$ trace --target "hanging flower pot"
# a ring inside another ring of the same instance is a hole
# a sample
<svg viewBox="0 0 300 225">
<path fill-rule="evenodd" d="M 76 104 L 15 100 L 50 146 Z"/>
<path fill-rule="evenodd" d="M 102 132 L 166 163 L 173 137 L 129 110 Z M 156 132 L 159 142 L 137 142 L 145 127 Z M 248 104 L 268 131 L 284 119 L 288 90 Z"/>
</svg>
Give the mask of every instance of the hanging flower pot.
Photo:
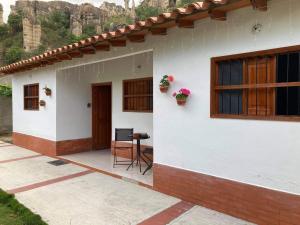
<svg viewBox="0 0 300 225">
<path fill-rule="evenodd" d="M 174 92 L 173 95 L 176 99 L 177 103 L 179 106 L 183 106 L 185 105 L 188 98 L 191 93 L 189 89 L 183 88 L 181 88 L 178 93 Z"/>
<path fill-rule="evenodd" d="M 174 77 L 171 75 L 164 75 L 160 82 L 160 89 L 161 93 L 167 93 L 170 85 L 170 83 L 174 81 Z"/>
<path fill-rule="evenodd" d="M 177 100 L 177 104 L 180 106 L 184 106 L 186 103 L 186 99 L 175 99 Z"/>
<path fill-rule="evenodd" d="M 161 93 L 167 93 L 169 88 L 169 86 L 160 85 L 160 89 Z"/>
</svg>

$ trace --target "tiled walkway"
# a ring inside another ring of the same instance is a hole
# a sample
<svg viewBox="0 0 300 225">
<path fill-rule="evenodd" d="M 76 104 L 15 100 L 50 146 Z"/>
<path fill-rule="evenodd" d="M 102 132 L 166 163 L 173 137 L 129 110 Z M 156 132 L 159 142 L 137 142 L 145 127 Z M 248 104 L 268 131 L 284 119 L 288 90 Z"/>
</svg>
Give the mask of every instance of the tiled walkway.
<svg viewBox="0 0 300 225">
<path fill-rule="evenodd" d="M 106 171 L 111 173 L 116 174 L 122 177 L 125 177 L 134 181 L 140 182 L 149 185 L 153 186 L 153 177 L 152 170 L 150 170 L 144 175 L 141 174 L 138 166 L 130 167 L 128 171 L 126 170 L 127 166 L 117 166 L 113 169 L 113 157 L 110 150 L 100 150 L 98 151 L 92 151 L 79 153 L 65 156 L 62 156 L 62 158 L 70 160 L 74 162 L 81 163 L 85 165 L 91 166 L 91 167 Z M 146 165 L 142 165 L 142 171 L 146 170 Z M 126 160 L 124 159 L 119 159 L 122 160 Z"/>
<path fill-rule="evenodd" d="M 39 214 L 51 225 L 132 225 L 136 224 L 147 225 L 161 225 L 165 224 L 182 225 L 249 225 L 249 223 L 185 202 L 179 199 L 156 192 L 148 188 L 107 175 L 100 172 L 95 168 L 78 164 L 69 163 L 61 166 L 54 166 L 47 163 L 56 159 L 50 157 L 39 155 L 31 151 L 11 145 L 7 146 L 0 142 L 0 188 L 12 193 L 16 193 L 17 199 L 28 207 L 33 211 Z"/>
</svg>

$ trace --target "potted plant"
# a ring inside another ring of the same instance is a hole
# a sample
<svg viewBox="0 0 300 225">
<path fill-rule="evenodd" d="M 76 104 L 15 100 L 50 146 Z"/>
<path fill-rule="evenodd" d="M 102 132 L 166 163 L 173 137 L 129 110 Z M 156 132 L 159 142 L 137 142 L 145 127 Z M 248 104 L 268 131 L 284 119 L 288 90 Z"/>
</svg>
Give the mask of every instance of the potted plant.
<svg viewBox="0 0 300 225">
<path fill-rule="evenodd" d="M 177 102 L 178 105 L 183 106 L 186 104 L 186 101 L 190 94 L 191 94 L 190 90 L 185 88 L 181 88 L 178 92 L 179 93 L 174 92 L 173 95 L 176 98 Z"/>
<path fill-rule="evenodd" d="M 168 91 L 170 84 L 170 83 L 174 81 L 174 77 L 171 75 L 164 75 L 160 82 L 160 90 L 162 93 L 166 93 Z"/>
<path fill-rule="evenodd" d="M 47 87 L 43 88 L 45 92 L 46 96 L 51 96 L 52 92 L 51 89 L 46 86 Z"/>
</svg>

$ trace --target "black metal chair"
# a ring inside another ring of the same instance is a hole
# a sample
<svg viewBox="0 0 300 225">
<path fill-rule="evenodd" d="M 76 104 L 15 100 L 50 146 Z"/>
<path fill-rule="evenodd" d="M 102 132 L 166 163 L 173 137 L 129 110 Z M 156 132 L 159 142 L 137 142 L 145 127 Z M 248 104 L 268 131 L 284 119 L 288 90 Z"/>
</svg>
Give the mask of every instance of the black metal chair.
<svg viewBox="0 0 300 225">
<path fill-rule="evenodd" d="M 133 160 L 134 162 L 133 155 L 133 151 L 134 147 L 133 142 L 133 130 L 135 129 L 129 128 L 131 129 L 117 128 L 115 130 L 115 140 L 113 148 L 114 160 L 113 167 L 115 167 L 117 165 L 131 165 L 131 163 L 133 167 Z M 130 151 L 131 159 L 132 160 L 118 160 L 117 151 L 120 150 L 121 151 L 128 150 Z M 125 144 L 124 146 L 124 142 L 128 142 Z"/>
<path fill-rule="evenodd" d="M 145 173 L 151 169 L 153 165 L 153 147 L 147 147 L 143 152 L 142 150 L 143 157 L 147 159 L 148 163 L 147 161 L 147 167 L 143 173 L 144 176 L 145 174 Z"/>
</svg>

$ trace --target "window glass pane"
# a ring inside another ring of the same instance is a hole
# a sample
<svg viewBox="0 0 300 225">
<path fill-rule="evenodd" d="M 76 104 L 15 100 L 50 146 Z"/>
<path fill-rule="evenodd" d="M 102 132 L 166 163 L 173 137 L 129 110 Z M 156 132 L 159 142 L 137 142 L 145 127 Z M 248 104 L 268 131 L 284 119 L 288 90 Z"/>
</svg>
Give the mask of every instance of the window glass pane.
<svg viewBox="0 0 300 225">
<path fill-rule="evenodd" d="M 224 114 L 242 114 L 242 94 L 243 94 L 242 90 L 228 90 L 224 91 L 220 91 L 218 97 L 219 95 L 219 113 Z"/>
<path fill-rule="evenodd" d="M 24 86 L 24 109 L 27 110 L 38 110 L 39 108 L 39 84 L 34 84 L 32 85 L 28 85 Z"/>
<path fill-rule="evenodd" d="M 219 65 L 219 77 L 218 84 L 221 85 L 238 85 L 242 84 L 243 80 L 243 61 L 241 60 L 234 60 L 232 61 L 220 62 Z"/>
<path fill-rule="evenodd" d="M 218 84 L 221 85 L 230 85 L 230 62 L 222 62 L 220 63 L 219 64 L 219 79 Z"/>
<path fill-rule="evenodd" d="M 282 87 L 276 89 L 276 114 L 279 115 L 300 115 L 300 87 Z"/>
<path fill-rule="evenodd" d="M 235 61 L 231 61 L 231 80 L 230 84 L 233 85 L 239 85 L 243 83 L 243 61 L 241 60 L 237 60 Z"/>
<path fill-rule="evenodd" d="M 278 55 L 277 58 L 277 82 L 287 82 L 288 63 L 288 55 L 284 54 L 286 55 Z"/>
<path fill-rule="evenodd" d="M 288 77 L 288 82 L 295 82 L 299 81 L 299 53 L 293 53 L 289 54 L 289 60 Z"/>
</svg>

